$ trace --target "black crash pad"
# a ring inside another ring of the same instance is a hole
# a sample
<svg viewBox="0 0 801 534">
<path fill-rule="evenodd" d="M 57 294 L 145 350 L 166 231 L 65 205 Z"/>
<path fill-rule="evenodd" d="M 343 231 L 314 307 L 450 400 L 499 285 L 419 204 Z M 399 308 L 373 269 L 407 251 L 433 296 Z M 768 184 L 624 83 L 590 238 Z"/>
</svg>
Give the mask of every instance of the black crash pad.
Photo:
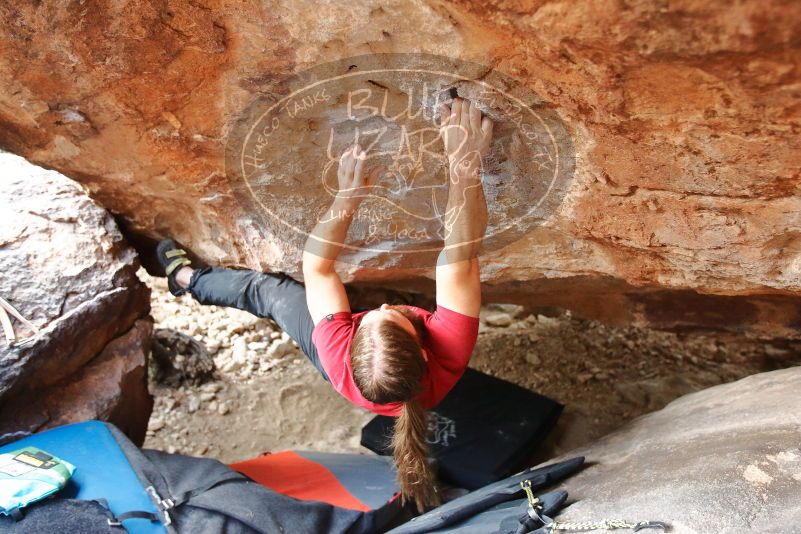
<svg viewBox="0 0 801 534">
<path fill-rule="evenodd" d="M 438 406 L 431 410 L 429 417 L 429 439 L 430 455 L 437 460 L 439 477 L 444 481 L 460 487 L 473 490 L 502 479 L 519 470 L 551 431 L 564 406 L 551 399 L 506 381 L 469 368 L 460 380 Z M 361 444 L 377 454 L 390 455 L 389 441 L 394 423 L 394 417 L 376 416 L 362 430 Z"/>
</svg>

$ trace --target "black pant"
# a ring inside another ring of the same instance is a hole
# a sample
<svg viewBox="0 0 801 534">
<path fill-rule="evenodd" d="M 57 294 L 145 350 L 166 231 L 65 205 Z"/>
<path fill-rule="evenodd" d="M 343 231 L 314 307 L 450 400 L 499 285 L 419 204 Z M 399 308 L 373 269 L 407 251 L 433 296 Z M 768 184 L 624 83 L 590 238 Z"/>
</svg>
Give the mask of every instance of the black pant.
<svg viewBox="0 0 801 534">
<path fill-rule="evenodd" d="M 311 362 L 328 382 L 328 377 L 320 362 L 316 348 L 311 340 L 314 325 L 307 308 L 305 286 L 285 274 L 269 274 L 247 270 L 206 267 L 194 271 L 187 289 L 199 303 L 235 308 L 246 311 L 260 317 L 272 319 L 296 342 Z"/>
</svg>

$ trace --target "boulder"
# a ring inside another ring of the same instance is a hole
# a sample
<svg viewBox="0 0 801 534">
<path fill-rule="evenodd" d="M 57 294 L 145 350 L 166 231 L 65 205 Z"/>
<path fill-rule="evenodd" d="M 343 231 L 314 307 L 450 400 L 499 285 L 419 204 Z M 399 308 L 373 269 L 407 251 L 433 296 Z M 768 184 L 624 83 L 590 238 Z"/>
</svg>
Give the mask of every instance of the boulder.
<svg viewBox="0 0 801 534">
<path fill-rule="evenodd" d="M 156 382 L 176 388 L 183 384 L 200 385 L 214 378 L 215 364 L 205 345 L 193 337 L 174 330 L 166 329 L 156 329 L 153 336 L 152 345 L 152 376 Z"/>
<path fill-rule="evenodd" d="M 160 0 L 137 0 L 82 9 L 23 0 L 1 7 L 6 23 L 0 29 L 0 146 L 75 178 L 134 235 L 154 240 L 171 234 L 207 262 L 298 273 L 302 238 L 322 212 L 328 192 L 320 177 L 357 129 L 375 154 L 380 148 L 394 166 L 382 184 L 387 195 L 364 208 L 352 236 L 359 249 L 342 268 L 349 281 L 431 293 L 433 269 L 407 265 L 391 252 L 419 241 L 435 247 L 443 181 L 439 144 L 420 145 L 410 132 L 422 132 L 436 120 L 435 108 L 425 97 L 448 92 L 477 99 L 488 85 L 505 93 L 497 103 L 482 102 L 482 109 L 496 119 L 495 165 L 484 180 L 494 237 L 487 245 L 482 271 L 487 299 L 569 308 L 586 317 L 671 328 L 702 326 L 792 336 L 801 322 L 801 158 L 797 96 L 801 67 L 798 33 L 801 3 L 746 0 L 732 5 L 696 0 L 677 2 L 535 2 L 522 9 L 517 1 L 385 2 L 366 0 L 321 3 L 209 1 L 171 4 Z M 344 83 L 289 98 L 324 74 L 313 69 L 328 62 L 326 80 L 358 79 L 343 99 Z M 422 115 L 413 119 L 403 112 L 410 101 Z M 239 164 L 253 166 L 252 181 L 237 170 Z M 440 75 L 418 76 L 421 64 Z M 419 173 L 427 189 L 414 188 Z M 381 201 L 399 200 L 391 209 Z M 354 102 L 354 94 L 373 98 Z"/>
<path fill-rule="evenodd" d="M 655 520 L 670 523 L 675 534 L 770 533 L 796 534 L 801 524 L 801 444 L 801 422 L 797 415 L 801 410 L 801 366 L 747 377 L 736 382 L 718 386 L 682 397 L 661 410 L 635 420 L 594 444 L 571 452 L 568 456 L 585 455 L 590 466 L 560 485 L 569 492 L 571 504 L 557 517 L 557 521 L 593 521 L 616 517 L 630 521 Z"/>
<path fill-rule="evenodd" d="M 17 340 L 10 343 L 4 339 L 0 343 L 0 435 L 12 432 L 35 431 L 62 424 L 94 418 L 112 421 L 138 442 L 143 439 L 152 404 L 147 388 L 146 373 L 152 326 L 149 310 L 149 290 L 137 277 L 138 260 L 135 251 L 127 245 L 112 217 L 89 198 L 78 184 L 58 173 L 37 167 L 14 155 L 0 152 L 0 204 L 4 209 L 0 234 L 0 294 L 39 330 L 34 332 L 12 318 Z"/>
</svg>

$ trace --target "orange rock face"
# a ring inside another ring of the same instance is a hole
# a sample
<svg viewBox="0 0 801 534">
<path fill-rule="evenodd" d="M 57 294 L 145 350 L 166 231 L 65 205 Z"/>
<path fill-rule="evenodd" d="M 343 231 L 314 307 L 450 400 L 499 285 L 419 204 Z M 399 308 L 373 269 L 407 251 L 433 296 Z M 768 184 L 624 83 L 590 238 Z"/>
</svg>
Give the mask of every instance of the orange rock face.
<svg viewBox="0 0 801 534">
<path fill-rule="evenodd" d="M 287 79 L 322 63 L 365 54 L 422 53 L 467 60 L 487 67 L 461 83 L 442 75 L 438 89 L 452 87 L 462 96 L 478 98 L 477 82 L 513 78 L 515 87 L 529 96 L 525 104 L 558 122 L 570 145 L 571 168 L 539 213 L 522 217 L 525 195 L 513 191 L 506 178 L 542 184 L 509 116 L 490 104 L 482 109 L 497 120 L 495 181 L 487 185 L 491 221 L 516 212 L 514 239 L 492 242 L 482 260 L 487 298 L 570 308 L 587 316 L 668 327 L 715 326 L 788 336 L 801 324 L 801 32 L 801 3 L 748 0 L 732 5 L 694 0 L 675 2 L 517 2 L 229 2 L 225 0 L 188 3 L 136 0 L 117 6 L 91 1 L 76 6 L 49 7 L 25 0 L 0 8 L 5 23 L 0 30 L 0 145 L 40 165 L 54 168 L 84 184 L 98 201 L 118 216 L 130 233 L 156 239 L 171 234 L 208 262 L 298 273 L 301 236 L 285 229 L 291 214 L 312 225 L 326 199 L 316 178 L 328 160 L 320 143 L 332 131 L 333 147 L 342 146 L 356 129 L 345 100 L 334 98 L 297 113 L 264 155 L 272 166 L 254 178 L 267 191 L 286 193 L 288 215 L 272 221 L 243 196 L 242 180 L 231 173 L 230 155 L 253 111 L 287 98 L 299 85 Z M 342 268 L 350 280 L 429 291 L 433 271 L 392 256 L 393 241 L 383 234 L 377 240 L 387 252 L 356 253 Z M 414 90 L 402 80 L 373 83 L 389 88 L 391 108 Z M 351 236 L 361 247 L 369 238 L 369 224 Z M 399 70 L 415 62 L 394 58 L 391 66 Z M 435 165 L 417 163 L 435 181 Z M 381 125 L 402 126 L 383 116 Z M 385 139 L 374 147 L 389 148 Z"/>
</svg>

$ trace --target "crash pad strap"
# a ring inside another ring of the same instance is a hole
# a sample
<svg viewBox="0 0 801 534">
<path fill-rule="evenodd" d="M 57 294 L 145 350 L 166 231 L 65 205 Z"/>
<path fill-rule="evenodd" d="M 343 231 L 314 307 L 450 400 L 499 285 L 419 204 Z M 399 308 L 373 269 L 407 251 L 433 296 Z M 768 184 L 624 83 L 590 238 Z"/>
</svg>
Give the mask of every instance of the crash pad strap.
<svg viewBox="0 0 801 534">
<path fill-rule="evenodd" d="M 182 505 L 194 497 L 202 494 L 221 484 L 230 481 L 242 481 L 241 475 L 234 471 L 232 471 L 223 476 L 215 478 L 205 483 L 200 485 L 194 489 L 181 493 L 175 494 L 172 499 L 161 500 L 160 505 L 166 510 Z"/>
<path fill-rule="evenodd" d="M 157 522 L 161 519 L 156 515 L 152 513 L 143 511 L 131 511 L 116 515 L 114 519 L 109 519 L 109 526 L 121 526 L 123 521 L 130 519 L 146 519 L 153 522 Z"/>
</svg>

